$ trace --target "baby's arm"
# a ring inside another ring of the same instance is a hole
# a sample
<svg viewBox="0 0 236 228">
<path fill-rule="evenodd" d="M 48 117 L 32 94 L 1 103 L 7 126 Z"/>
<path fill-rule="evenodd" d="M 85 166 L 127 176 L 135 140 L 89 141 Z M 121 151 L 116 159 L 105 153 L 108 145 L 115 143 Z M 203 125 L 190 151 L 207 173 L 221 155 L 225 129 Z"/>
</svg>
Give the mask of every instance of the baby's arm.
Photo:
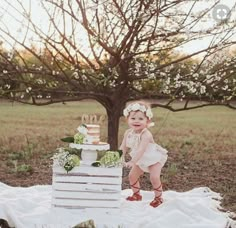
<svg viewBox="0 0 236 228">
<path fill-rule="evenodd" d="M 126 139 L 128 134 L 128 130 L 126 130 L 126 131 L 123 138 L 122 142 L 119 148 L 121 150 L 122 150 L 123 153 L 122 156 L 125 161 L 125 155 L 128 149 L 126 146 Z"/>
<path fill-rule="evenodd" d="M 131 162 L 133 162 L 135 164 L 140 160 L 146 150 L 147 147 L 150 142 L 152 137 L 150 133 L 149 132 L 145 132 L 141 137 L 141 139 L 139 145 L 137 149 L 136 156 L 132 158 Z"/>
</svg>

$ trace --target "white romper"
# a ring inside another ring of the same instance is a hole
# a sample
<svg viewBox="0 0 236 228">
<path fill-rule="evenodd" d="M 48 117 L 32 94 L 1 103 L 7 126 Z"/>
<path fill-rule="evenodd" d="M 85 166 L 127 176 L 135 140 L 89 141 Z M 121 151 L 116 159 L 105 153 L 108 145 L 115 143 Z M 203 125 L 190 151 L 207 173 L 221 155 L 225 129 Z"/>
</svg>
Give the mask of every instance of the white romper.
<svg viewBox="0 0 236 228">
<path fill-rule="evenodd" d="M 148 167 L 158 162 L 163 166 L 167 160 L 168 154 L 167 156 L 168 152 L 166 149 L 155 143 L 149 143 L 145 151 L 140 159 L 136 164 L 137 165 L 145 172 L 149 172 L 149 171 Z M 135 133 L 133 129 L 130 129 L 130 130 L 127 135 L 126 142 L 126 146 L 131 149 L 131 150 L 130 154 L 132 158 L 134 157 L 137 151 L 141 138 L 142 133 L 148 129 L 144 128 L 140 133 Z"/>
</svg>

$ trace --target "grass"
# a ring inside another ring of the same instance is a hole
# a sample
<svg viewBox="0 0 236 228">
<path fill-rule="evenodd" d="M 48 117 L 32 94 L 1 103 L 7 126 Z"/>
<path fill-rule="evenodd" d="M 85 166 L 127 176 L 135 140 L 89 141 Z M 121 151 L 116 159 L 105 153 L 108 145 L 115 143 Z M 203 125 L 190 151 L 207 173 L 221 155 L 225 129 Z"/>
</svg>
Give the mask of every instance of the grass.
<svg viewBox="0 0 236 228">
<path fill-rule="evenodd" d="M 236 172 L 236 124 L 235 111 L 218 106 L 204 108 L 175 113 L 161 108 L 153 109 L 155 126 L 150 129 L 154 135 L 155 141 L 169 150 L 169 156 L 168 161 L 163 169 L 162 178 L 165 188 L 181 191 L 189 190 L 194 187 L 203 186 L 209 186 L 213 191 L 220 192 L 224 197 L 223 206 L 230 210 L 236 211 L 236 181 L 233 177 Z M 51 162 L 50 158 L 56 148 L 66 144 L 59 139 L 76 133 L 76 129 L 81 122 L 81 118 L 82 114 L 89 114 L 106 115 L 105 109 L 99 104 L 88 100 L 81 102 L 73 102 L 65 104 L 56 104 L 41 107 L 4 102 L 0 102 L 0 154 L 4 161 L 0 164 L 1 180 L 8 184 L 15 185 L 23 185 L 27 186 L 37 184 L 51 184 Z M 122 116 L 120 120 L 119 142 L 121 142 L 124 132 L 127 128 L 125 120 Z M 101 137 L 102 141 L 107 141 L 107 118 L 101 128 Z M 143 188 L 147 189 L 151 189 L 148 180 L 148 173 L 144 178 Z M 27 177 L 24 181 L 23 179 L 24 173 Z"/>
</svg>

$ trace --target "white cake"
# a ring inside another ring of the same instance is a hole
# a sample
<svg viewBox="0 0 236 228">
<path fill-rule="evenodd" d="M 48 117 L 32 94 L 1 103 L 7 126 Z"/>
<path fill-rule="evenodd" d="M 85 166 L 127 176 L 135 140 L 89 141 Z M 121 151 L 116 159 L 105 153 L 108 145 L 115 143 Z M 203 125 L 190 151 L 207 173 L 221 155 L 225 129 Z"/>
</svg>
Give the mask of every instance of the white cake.
<svg viewBox="0 0 236 228">
<path fill-rule="evenodd" d="M 82 124 L 77 128 L 78 132 L 78 133 L 75 134 L 74 139 L 74 143 L 79 144 L 99 144 L 100 142 L 100 125 L 94 124 Z"/>
<path fill-rule="evenodd" d="M 86 143 L 91 144 L 98 144 L 100 141 L 100 125 L 92 124 L 85 124 L 87 128 L 87 130 Z"/>
</svg>

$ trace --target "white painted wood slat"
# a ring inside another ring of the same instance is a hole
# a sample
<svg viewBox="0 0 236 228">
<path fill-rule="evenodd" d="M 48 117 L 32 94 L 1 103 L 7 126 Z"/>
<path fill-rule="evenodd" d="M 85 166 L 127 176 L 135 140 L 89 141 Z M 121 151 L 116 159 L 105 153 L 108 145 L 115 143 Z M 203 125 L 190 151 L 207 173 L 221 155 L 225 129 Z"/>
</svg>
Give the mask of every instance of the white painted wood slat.
<svg viewBox="0 0 236 228">
<path fill-rule="evenodd" d="M 112 178 L 110 177 L 92 176 L 59 176 L 55 175 L 54 178 L 54 182 L 63 182 L 67 183 L 70 182 L 87 183 L 92 183 L 115 184 L 120 184 L 121 182 L 121 178 L 116 177 Z"/>
<path fill-rule="evenodd" d="M 79 209 L 80 208 L 86 209 L 87 208 L 102 208 L 107 211 L 110 211 L 110 209 L 119 209 L 120 207 L 121 190 L 122 178 L 122 167 L 106 168 L 102 167 L 93 167 L 86 165 L 82 165 L 73 169 L 73 170 L 67 173 L 63 168 L 58 166 L 54 164 L 53 169 L 53 181 L 52 202 L 52 206 L 56 207 L 73 208 Z"/>
<path fill-rule="evenodd" d="M 58 183 L 54 182 L 53 185 L 53 189 L 56 190 L 74 191 L 96 191 L 101 192 L 99 191 L 108 192 L 120 192 L 121 190 L 121 184 L 117 185 L 113 185 L 95 184 L 89 184 L 69 183 Z"/>
<path fill-rule="evenodd" d="M 83 174 L 94 175 L 99 175 L 116 176 L 122 176 L 122 168 L 120 167 L 107 168 L 101 167 L 94 167 L 87 165 L 81 165 L 81 166 L 73 168 L 68 174 L 73 175 Z M 61 166 L 55 165 L 53 167 L 53 173 L 58 174 L 67 174 L 67 173 Z"/>
</svg>

